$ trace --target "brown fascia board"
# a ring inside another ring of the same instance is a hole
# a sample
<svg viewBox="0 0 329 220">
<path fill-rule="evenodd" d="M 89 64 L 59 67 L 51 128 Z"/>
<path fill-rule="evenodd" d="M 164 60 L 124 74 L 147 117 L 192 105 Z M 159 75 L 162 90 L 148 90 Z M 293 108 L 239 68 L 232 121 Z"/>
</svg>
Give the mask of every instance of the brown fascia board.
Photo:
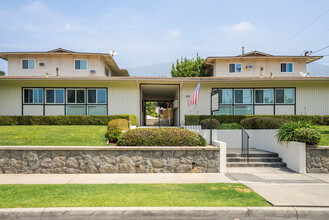
<svg viewBox="0 0 329 220">
<path fill-rule="evenodd" d="M 169 81 L 173 82 L 194 81 L 202 81 L 206 82 L 223 81 L 255 81 L 259 82 L 260 81 L 268 82 L 273 81 L 329 81 L 329 77 L 272 77 L 274 78 L 268 77 L 261 78 L 257 77 L 176 77 L 138 77 L 124 76 L 102 77 L 68 77 L 58 76 L 60 77 L 52 76 L 47 77 L 43 76 L 35 76 L 31 77 L 21 76 L 0 76 L 0 81 L 3 80 L 60 80 L 77 81 L 81 80 L 82 81 L 140 81 L 138 80 L 145 81 L 157 81 L 162 82 Z"/>
</svg>

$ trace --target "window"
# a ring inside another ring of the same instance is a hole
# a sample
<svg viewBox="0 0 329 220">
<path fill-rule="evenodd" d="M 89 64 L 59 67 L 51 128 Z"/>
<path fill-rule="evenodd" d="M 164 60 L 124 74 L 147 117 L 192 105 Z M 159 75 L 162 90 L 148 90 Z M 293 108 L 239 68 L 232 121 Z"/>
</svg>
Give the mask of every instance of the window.
<svg viewBox="0 0 329 220">
<path fill-rule="evenodd" d="M 64 89 L 46 89 L 46 104 L 64 104 Z"/>
<path fill-rule="evenodd" d="M 109 70 L 106 66 L 105 68 L 105 74 L 106 76 L 110 76 Z"/>
<path fill-rule="evenodd" d="M 234 90 L 235 94 L 235 103 L 238 104 L 252 104 L 252 89 L 236 89 Z"/>
<path fill-rule="evenodd" d="M 34 66 L 35 60 L 27 59 L 23 60 L 22 61 L 22 69 L 34 69 Z"/>
<path fill-rule="evenodd" d="M 88 115 L 106 115 L 107 113 L 106 108 L 108 108 L 104 105 L 99 105 L 93 106 L 89 105 L 88 108 Z"/>
<path fill-rule="evenodd" d="M 75 69 L 87 69 L 87 60 L 75 60 Z"/>
<path fill-rule="evenodd" d="M 219 103 L 222 104 L 232 104 L 232 89 L 223 89 L 219 90 Z"/>
<path fill-rule="evenodd" d="M 232 73 L 240 73 L 241 71 L 241 64 L 239 63 L 235 63 L 237 64 L 229 64 L 229 72 Z"/>
<path fill-rule="evenodd" d="M 86 113 L 85 106 L 73 105 L 75 106 L 67 106 L 67 109 L 66 114 L 69 115 L 86 115 Z"/>
<path fill-rule="evenodd" d="M 255 103 L 258 104 L 272 104 L 273 102 L 273 89 L 256 89 L 255 92 Z"/>
<path fill-rule="evenodd" d="M 106 102 L 106 89 L 88 89 L 88 103 L 90 103 L 105 104 Z"/>
<path fill-rule="evenodd" d="M 235 110 L 234 114 L 237 115 L 253 115 L 253 106 L 251 105 L 245 105 L 241 106 L 235 106 Z"/>
<path fill-rule="evenodd" d="M 281 104 L 294 104 L 295 102 L 295 98 L 294 89 L 276 89 L 276 103 Z"/>
<path fill-rule="evenodd" d="M 281 63 L 281 70 L 282 74 L 284 72 L 293 72 L 293 63 Z"/>
<path fill-rule="evenodd" d="M 67 89 L 67 103 L 74 104 L 78 104 L 85 103 L 85 89 Z"/>
<path fill-rule="evenodd" d="M 231 115 L 233 114 L 232 109 L 233 109 L 232 105 L 219 105 L 219 110 L 214 112 L 214 115 Z"/>
<path fill-rule="evenodd" d="M 29 104 L 42 104 L 43 102 L 43 89 L 39 89 L 40 88 L 36 89 L 24 89 L 24 103 Z"/>
</svg>

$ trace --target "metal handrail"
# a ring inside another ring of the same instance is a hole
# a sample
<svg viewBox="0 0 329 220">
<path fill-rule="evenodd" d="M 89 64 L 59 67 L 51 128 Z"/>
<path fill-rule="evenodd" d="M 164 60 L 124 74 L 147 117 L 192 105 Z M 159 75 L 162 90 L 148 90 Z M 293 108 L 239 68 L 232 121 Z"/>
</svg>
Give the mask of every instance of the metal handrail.
<svg viewBox="0 0 329 220">
<path fill-rule="evenodd" d="M 242 135 L 241 146 L 241 150 L 242 156 L 243 154 L 246 158 L 247 156 L 247 163 L 249 163 L 249 141 L 250 137 L 246 130 L 242 127 Z"/>
</svg>

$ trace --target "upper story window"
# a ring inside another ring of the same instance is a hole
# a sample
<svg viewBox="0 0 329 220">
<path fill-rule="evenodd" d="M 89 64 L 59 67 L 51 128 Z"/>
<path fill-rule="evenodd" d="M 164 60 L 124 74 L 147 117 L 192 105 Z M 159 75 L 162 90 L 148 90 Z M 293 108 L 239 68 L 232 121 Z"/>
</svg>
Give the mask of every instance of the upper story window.
<svg viewBox="0 0 329 220">
<path fill-rule="evenodd" d="M 64 89 L 46 89 L 46 103 L 49 104 L 63 104 L 64 102 Z"/>
<path fill-rule="evenodd" d="M 229 72 L 232 73 L 240 73 L 241 71 L 241 63 L 236 63 L 234 64 L 229 64 Z"/>
<path fill-rule="evenodd" d="M 75 60 L 75 69 L 87 69 L 87 60 Z"/>
<path fill-rule="evenodd" d="M 110 75 L 109 70 L 106 66 L 105 68 L 105 75 L 108 76 Z"/>
<path fill-rule="evenodd" d="M 43 89 L 38 88 L 35 88 L 31 89 L 24 89 L 24 103 L 29 104 L 42 104 L 43 102 Z"/>
<path fill-rule="evenodd" d="M 291 72 L 289 73 L 293 72 L 293 63 L 281 63 L 281 71 L 282 73 L 287 72 Z"/>
<path fill-rule="evenodd" d="M 295 94 L 294 89 L 276 89 L 276 103 L 281 104 L 294 104 L 295 102 Z"/>
<path fill-rule="evenodd" d="M 35 60 L 29 59 L 25 59 L 23 60 L 22 61 L 22 69 L 34 69 L 35 65 Z"/>
<path fill-rule="evenodd" d="M 67 103 L 74 104 L 78 104 L 82 103 L 81 104 L 85 103 L 85 89 L 67 89 Z"/>
</svg>

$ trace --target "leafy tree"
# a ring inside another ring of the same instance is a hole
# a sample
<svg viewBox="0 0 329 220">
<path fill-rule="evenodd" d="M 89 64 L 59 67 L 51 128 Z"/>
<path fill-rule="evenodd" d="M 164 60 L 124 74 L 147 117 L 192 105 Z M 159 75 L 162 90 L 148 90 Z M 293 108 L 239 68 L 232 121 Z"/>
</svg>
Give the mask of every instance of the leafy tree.
<svg viewBox="0 0 329 220">
<path fill-rule="evenodd" d="M 155 106 L 153 102 L 146 102 L 146 115 L 150 115 L 153 113 L 151 112 L 155 112 Z"/>
<path fill-rule="evenodd" d="M 171 76 L 174 77 L 197 77 L 210 76 L 211 74 L 211 72 L 207 71 L 207 72 L 202 68 L 203 66 L 204 59 L 200 57 L 199 56 L 197 52 L 197 56 L 196 58 L 188 59 L 186 56 L 185 58 L 181 57 L 180 61 L 178 58 L 176 61 L 176 67 L 175 64 L 172 64 Z"/>
<path fill-rule="evenodd" d="M 0 71 L 0 76 L 4 76 L 5 74 L 5 72 L 1 70 Z"/>
</svg>

